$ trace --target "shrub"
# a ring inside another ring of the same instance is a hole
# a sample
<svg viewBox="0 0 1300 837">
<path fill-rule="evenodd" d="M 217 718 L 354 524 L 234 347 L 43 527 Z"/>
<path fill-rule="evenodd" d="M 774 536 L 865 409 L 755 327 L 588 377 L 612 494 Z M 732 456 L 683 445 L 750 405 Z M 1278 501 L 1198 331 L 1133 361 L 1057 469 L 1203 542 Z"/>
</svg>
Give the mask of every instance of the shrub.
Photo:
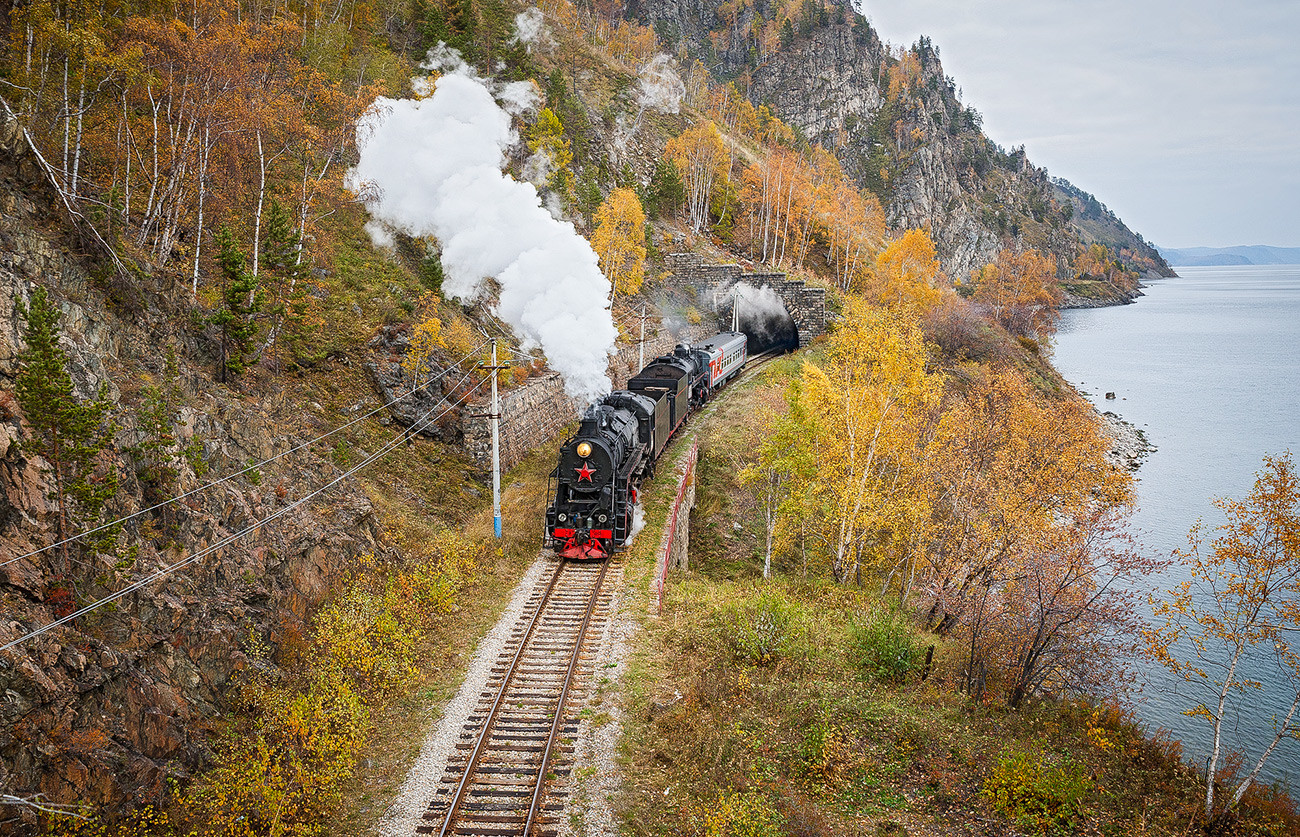
<svg viewBox="0 0 1300 837">
<path fill-rule="evenodd" d="M 341 790 L 351 773 L 369 725 L 369 713 L 348 682 L 337 670 L 324 670 L 313 677 L 309 685 L 300 692 L 271 686 L 260 694 L 261 718 L 255 735 L 230 740 L 220 750 L 217 765 L 186 790 L 180 801 L 190 821 L 190 834 L 205 837 L 250 837 L 255 834 L 274 833 L 304 837 L 321 833 L 341 795 Z"/>
<path fill-rule="evenodd" d="M 783 832 L 783 818 L 768 797 L 753 792 L 723 791 L 699 818 L 702 826 L 700 830 L 704 837 L 771 837 Z"/>
<path fill-rule="evenodd" d="M 895 611 L 880 610 L 871 614 L 864 623 L 855 623 L 850 634 L 850 659 L 855 666 L 871 677 L 893 683 L 901 683 L 922 665 L 923 652 L 906 619 Z"/>
<path fill-rule="evenodd" d="M 964 300 L 949 297 L 923 314 L 921 325 L 927 340 L 939 347 L 945 356 L 958 361 L 966 360 L 989 361 L 1000 359 L 1006 354 L 1006 343 L 972 305 Z"/>
<path fill-rule="evenodd" d="M 794 646 L 794 631 L 798 624 L 801 614 L 799 606 L 776 593 L 764 592 L 751 602 L 729 605 L 720 612 L 719 633 L 737 660 L 754 665 L 772 665 L 790 656 Z"/>
<path fill-rule="evenodd" d="M 303 647 L 296 655 L 307 663 L 299 678 L 286 682 L 255 674 L 240 684 L 239 693 L 249 715 L 250 727 L 218 748 L 216 764 L 182 792 L 177 800 L 194 837 L 242 837 L 270 833 L 301 837 L 323 833 L 350 777 L 370 726 L 372 708 L 394 700 L 417 675 L 421 652 L 434 618 L 453 609 L 455 596 L 472 576 L 481 545 L 459 533 L 445 530 L 430 538 L 427 554 L 385 575 L 373 574 L 374 557 L 360 557 L 357 572 L 337 599 L 323 606 L 313 622 L 310 640 L 284 638 Z M 249 656 L 265 658 L 270 653 L 253 637 Z"/>
<path fill-rule="evenodd" d="M 1083 800 L 1091 788 L 1091 783 L 1082 767 L 1066 759 L 1050 762 L 1045 754 L 1017 751 L 1001 756 L 983 786 L 983 794 L 997 810 L 1015 822 L 1019 828 L 1031 829 L 1040 834 L 1067 833 L 1072 830 L 1082 810 Z"/>
<path fill-rule="evenodd" d="M 831 786 L 846 778 L 861 766 L 860 759 L 840 727 L 823 720 L 812 724 L 807 728 L 800 746 L 800 767 L 805 778 L 815 784 Z"/>
</svg>

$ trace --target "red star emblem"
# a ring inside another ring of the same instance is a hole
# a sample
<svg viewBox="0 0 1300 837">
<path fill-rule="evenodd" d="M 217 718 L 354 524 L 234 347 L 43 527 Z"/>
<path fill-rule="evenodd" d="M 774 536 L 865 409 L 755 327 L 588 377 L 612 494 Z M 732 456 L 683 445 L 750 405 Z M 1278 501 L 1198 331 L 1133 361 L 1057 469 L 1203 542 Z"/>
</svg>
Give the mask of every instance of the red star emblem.
<svg viewBox="0 0 1300 837">
<path fill-rule="evenodd" d="M 595 469 L 591 468 L 585 460 L 581 467 L 574 469 L 578 472 L 578 481 L 592 481 L 592 476 L 595 472 Z"/>
</svg>

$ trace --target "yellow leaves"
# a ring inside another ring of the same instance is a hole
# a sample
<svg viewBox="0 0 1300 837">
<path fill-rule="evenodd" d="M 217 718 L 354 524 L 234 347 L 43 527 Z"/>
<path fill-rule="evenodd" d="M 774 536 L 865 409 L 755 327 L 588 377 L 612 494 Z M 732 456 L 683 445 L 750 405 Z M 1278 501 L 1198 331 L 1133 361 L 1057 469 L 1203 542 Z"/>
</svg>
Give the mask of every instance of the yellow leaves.
<svg viewBox="0 0 1300 837">
<path fill-rule="evenodd" d="M 441 336 L 442 323 L 436 316 L 430 316 L 415 327 L 412 332 L 407 353 L 402 362 L 403 368 L 417 377 L 427 374 L 431 371 L 431 359 L 435 350 L 446 346 Z"/>
<path fill-rule="evenodd" d="M 358 575 L 337 599 L 323 606 L 314 623 L 309 651 L 304 656 L 310 666 L 296 681 L 253 681 L 242 691 L 256 710 L 255 728 L 225 744 L 213 769 L 200 776 L 178 800 L 190 819 L 191 837 L 260 837 L 267 834 L 307 836 L 322 833 L 348 779 L 370 727 L 370 707 L 398 697 L 416 674 L 420 651 L 437 616 L 452 609 L 456 593 L 473 577 L 482 545 L 450 530 L 437 535 L 427 547 L 427 554 L 395 569 L 386 579 L 368 576 L 374 561 L 367 557 L 356 562 L 367 575 Z"/>
<path fill-rule="evenodd" d="M 667 143 L 665 152 L 677 165 L 687 189 L 687 208 L 692 228 L 697 231 L 702 230 L 708 220 L 709 205 L 716 187 L 726 181 L 731 165 L 729 152 L 715 124 L 709 120 L 701 120 Z"/>
<path fill-rule="evenodd" d="M 592 246 L 599 257 L 601 268 L 613 286 L 612 295 L 621 292 L 627 295 L 638 293 L 643 282 L 646 253 L 645 238 L 645 215 L 636 193 L 631 188 L 616 188 L 596 211 L 594 218 L 597 226 L 592 238 Z"/>
<path fill-rule="evenodd" d="M 571 197 L 574 179 L 571 167 L 573 156 L 569 141 L 565 138 L 562 125 L 557 115 L 549 108 L 542 108 L 533 125 L 526 130 L 528 147 L 532 153 L 544 155 L 549 162 L 546 184 L 552 190 L 567 198 Z"/>
<path fill-rule="evenodd" d="M 877 255 L 864 292 L 868 298 L 880 304 L 918 313 L 930 309 L 942 299 L 940 288 L 946 281 L 938 262 L 935 245 L 927 232 L 912 228 L 887 246 Z"/>
<path fill-rule="evenodd" d="M 783 829 L 784 818 L 768 798 L 759 792 L 719 791 L 716 799 L 703 810 L 691 817 L 698 824 L 697 832 L 707 837 L 760 837 L 780 833 Z"/>
<path fill-rule="evenodd" d="M 893 313 L 874 310 L 861 300 L 850 298 L 842 324 L 832 339 L 825 368 L 805 363 L 797 392 L 799 410 L 792 414 L 816 460 L 812 471 L 803 475 L 807 494 L 819 506 L 820 525 L 832 532 L 826 547 L 835 577 L 842 581 L 859 568 L 864 557 L 874 564 L 906 548 L 909 531 L 929 514 L 924 483 L 924 450 L 941 390 L 940 378 L 925 371 L 927 352 L 916 324 Z"/>
<path fill-rule="evenodd" d="M 444 326 L 440 335 L 447 350 L 453 361 L 463 358 L 475 349 L 481 341 L 465 318 L 459 315 L 454 315 Z"/>
</svg>

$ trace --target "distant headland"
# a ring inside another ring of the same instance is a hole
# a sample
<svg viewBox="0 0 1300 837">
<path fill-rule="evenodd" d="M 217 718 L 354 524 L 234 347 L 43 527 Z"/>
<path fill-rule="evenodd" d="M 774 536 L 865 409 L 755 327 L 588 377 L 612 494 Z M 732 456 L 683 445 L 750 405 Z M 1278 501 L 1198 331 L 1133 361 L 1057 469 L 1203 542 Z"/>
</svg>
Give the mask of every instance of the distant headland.
<svg viewBox="0 0 1300 837">
<path fill-rule="evenodd" d="M 1274 265 L 1300 265 L 1300 247 L 1278 247 L 1263 245 L 1251 245 L 1216 248 L 1208 247 L 1174 248 L 1157 248 L 1171 267 L 1197 266 Z"/>
</svg>

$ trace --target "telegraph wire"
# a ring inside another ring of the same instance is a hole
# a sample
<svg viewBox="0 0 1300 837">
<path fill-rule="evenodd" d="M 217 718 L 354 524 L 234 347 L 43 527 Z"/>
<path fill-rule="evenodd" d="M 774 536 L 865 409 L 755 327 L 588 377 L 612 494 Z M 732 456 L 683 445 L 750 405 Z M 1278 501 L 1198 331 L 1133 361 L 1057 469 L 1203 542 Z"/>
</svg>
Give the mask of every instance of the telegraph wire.
<svg viewBox="0 0 1300 837">
<path fill-rule="evenodd" d="M 248 466 L 243 469 L 133 513 L 23 554 L 0 562 L 0 568 L 108 529 L 210 489 L 297 452 L 367 419 L 409 397 L 423 387 L 441 379 L 451 370 L 481 350 L 489 341 L 485 341 L 450 365 L 439 375 L 413 388 L 408 392 L 341 426 L 262 461 Z M 466 375 L 457 385 L 464 382 Z"/>
<path fill-rule="evenodd" d="M 420 419 L 353 468 L 335 478 L 325 485 L 302 498 L 253 523 L 236 533 L 228 536 L 172 564 L 155 571 L 122 589 L 13 640 L 0 647 L 1 653 L 112 602 L 116 601 L 183 567 L 187 566 L 279 518 L 332 488 L 383 456 L 406 440 L 409 432 L 416 431 L 446 415 L 469 399 L 482 383 L 474 386 L 437 416 L 429 418 L 435 408 L 431 408 Z"/>
</svg>

